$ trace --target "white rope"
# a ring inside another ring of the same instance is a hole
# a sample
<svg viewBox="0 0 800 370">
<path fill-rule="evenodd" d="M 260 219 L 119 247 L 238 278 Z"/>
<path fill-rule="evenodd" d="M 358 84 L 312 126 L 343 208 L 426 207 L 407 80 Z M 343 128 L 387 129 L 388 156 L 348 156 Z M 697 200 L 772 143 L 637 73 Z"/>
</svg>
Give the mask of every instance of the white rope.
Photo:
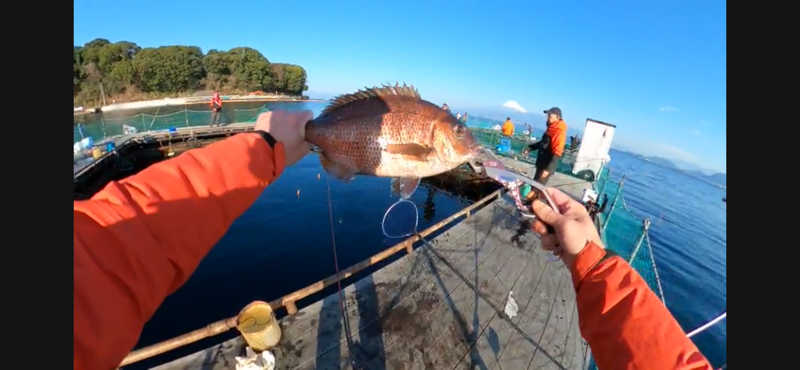
<svg viewBox="0 0 800 370">
<path fill-rule="evenodd" d="M 650 257 L 653 268 L 655 275 L 658 288 L 662 299 L 662 303 L 666 306 L 666 302 L 660 278 L 659 277 L 655 261 L 654 256 L 652 245 L 649 238 L 649 231 L 645 233 L 647 241 L 648 247 L 650 251 Z"/>
<path fill-rule="evenodd" d="M 701 326 L 687 334 L 687 337 L 690 338 L 695 335 L 701 332 L 720 321 L 725 318 L 726 318 L 728 312 L 724 312 L 716 318 Z"/>
</svg>

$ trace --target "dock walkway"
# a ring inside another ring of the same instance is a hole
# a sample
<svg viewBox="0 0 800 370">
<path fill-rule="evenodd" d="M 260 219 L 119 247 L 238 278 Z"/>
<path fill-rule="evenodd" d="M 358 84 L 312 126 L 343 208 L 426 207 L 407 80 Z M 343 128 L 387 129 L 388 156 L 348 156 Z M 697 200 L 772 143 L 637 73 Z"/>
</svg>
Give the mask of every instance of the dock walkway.
<svg viewBox="0 0 800 370">
<path fill-rule="evenodd" d="M 362 369 L 473 369 L 586 369 L 589 351 L 579 332 L 575 295 L 569 272 L 562 263 L 548 261 L 548 253 L 540 249 L 539 238 L 529 230 L 529 225 L 520 218 L 509 197 L 504 195 L 403 257 L 344 288 L 344 293 L 353 343 L 349 349 L 342 320 L 338 293 L 334 293 L 279 320 L 283 334 L 279 344 L 271 350 L 275 356 L 278 369 L 327 369 L 350 368 L 351 358 Z M 162 365 L 155 369 L 233 369 L 236 363 L 234 356 L 243 356 L 245 343 L 240 336 L 217 345 Z M 589 183 L 556 172 L 550 183 L 578 198 Z M 519 309 L 516 317 L 508 317 L 504 311 L 511 290 Z M 521 174 L 532 170 L 532 166 L 508 159 L 507 166 L 517 163 Z"/>
</svg>

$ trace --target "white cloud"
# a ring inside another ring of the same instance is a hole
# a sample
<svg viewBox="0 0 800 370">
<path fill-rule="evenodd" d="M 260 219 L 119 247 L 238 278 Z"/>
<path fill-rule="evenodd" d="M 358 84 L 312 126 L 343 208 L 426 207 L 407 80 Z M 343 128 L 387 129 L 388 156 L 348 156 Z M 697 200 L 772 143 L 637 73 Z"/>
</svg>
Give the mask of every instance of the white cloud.
<svg viewBox="0 0 800 370">
<path fill-rule="evenodd" d="M 674 112 L 679 110 L 678 108 L 671 106 L 663 106 L 659 108 L 659 111 L 664 112 Z"/>
<path fill-rule="evenodd" d="M 503 107 L 511 109 L 521 113 L 527 113 L 527 110 L 518 103 L 517 101 L 513 100 L 508 100 L 502 105 Z"/>
</svg>

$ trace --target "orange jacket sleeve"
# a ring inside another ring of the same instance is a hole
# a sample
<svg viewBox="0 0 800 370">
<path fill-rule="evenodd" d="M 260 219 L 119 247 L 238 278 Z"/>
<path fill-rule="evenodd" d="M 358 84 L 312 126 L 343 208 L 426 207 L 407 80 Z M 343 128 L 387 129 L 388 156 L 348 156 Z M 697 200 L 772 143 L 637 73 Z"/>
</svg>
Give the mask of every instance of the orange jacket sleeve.
<svg viewBox="0 0 800 370">
<path fill-rule="evenodd" d="M 270 183 L 280 175 L 285 165 L 284 144 L 276 142 L 274 150 L 257 133 L 243 133 L 204 147 L 188 151 L 175 158 L 152 165 L 139 173 L 117 182 L 112 182 L 88 200 L 74 202 L 74 368 L 79 369 L 114 369 L 135 345 L 143 327 L 166 297 L 177 289 L 187 280 L 203 258 L 223 235 L 236 218 L 250 206 Z"/>
<path fill-rule="evenodd" d="M 616 256 L 601 260 L 607 252 L 590 241 L 577 257 L 571 270 L 577 298 L 580 328 L 582 335 L 589 344 L 598 369 L 711 369 L 711 366 L 670 313 L 635 270 L 621 258 Z"/>
</svg>

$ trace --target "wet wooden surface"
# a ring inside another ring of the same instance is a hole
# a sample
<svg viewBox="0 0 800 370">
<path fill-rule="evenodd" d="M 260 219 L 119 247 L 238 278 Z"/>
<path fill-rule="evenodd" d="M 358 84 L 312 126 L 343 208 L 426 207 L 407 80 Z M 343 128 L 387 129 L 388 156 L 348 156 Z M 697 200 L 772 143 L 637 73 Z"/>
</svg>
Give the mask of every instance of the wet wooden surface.
<svg viewBox="0 0 800 370">
<path fill-rule="evenodd" d="M 532 234 L 507 195 L 493 202 L 409 254 L 343 289 L 352 342 L 348 345 L 339 295 L 335 293 L 302 309 L 296 314 L 279 320 L 283 334 L 279 344 L 272 351 L 276 358 L 278 369 L 328 369 L 349 368 L 353 361 L 359 369 L 462 369 L 466 368 L 499 369 L 585 369 L 588 364 L 586 345 L 580 336 L 574 291 L 569 273 L 561 262 L 549 262 L 547 253 L 540 249 L 538 236 Z M 235 356 L 244 354 L 244 342 L 239 337 L 163 365 L 157 369 L 235 369 Z M 580 197 L 582 190 L 577 179 L 557 174 L 548 185 L 562 184 L 573 196 Z M 519 309 L 518 315 L 510 318 L 503 312 L 511 290 Z"/>
</svg>

